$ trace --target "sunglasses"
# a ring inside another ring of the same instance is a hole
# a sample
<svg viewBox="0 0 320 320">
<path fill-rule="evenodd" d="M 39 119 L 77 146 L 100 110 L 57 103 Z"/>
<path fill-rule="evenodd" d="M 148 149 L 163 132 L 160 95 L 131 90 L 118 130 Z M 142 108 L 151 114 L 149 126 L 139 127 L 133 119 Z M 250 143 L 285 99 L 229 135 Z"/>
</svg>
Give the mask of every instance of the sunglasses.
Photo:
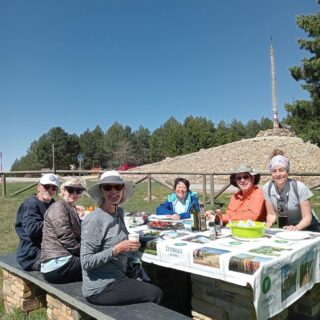
<svg viewBox="0 0 320 320">
<path fill-rule="evenodd" d="M 75 187 L 65 186 L 65 190 L 70 194 L 76 193 L 78 195 L 83 194 L 81 193 L 85 190 L 83 188 L 79 188 Z"/>
<path fill-rule="evenodd" d="M 122 184 L 118 185 L 104 184 L 103 183 L 102 187 L 104 191 L 110 191 L 114 188 L 117 191 L 121 191 L 124 187 L 124 185 Z"/>
<path fill-rule="evenodd" d="M 236 175 L 236 179 L 237 181 L 241 181 L 242 179 L 247 180 L 250 178 L 250 175 L 246 174 L 244 175 L 239 176 L 241 175 L 237 176 Z"/>
<path fill-rule="evenodd" d="M 47 191 L 51 189 L 53 191 L 57 191 L 58 189 L 58 187 L 54 185 L 47 184 L 43 185 L 42 183 L 43 188 Z"/>
</svg>

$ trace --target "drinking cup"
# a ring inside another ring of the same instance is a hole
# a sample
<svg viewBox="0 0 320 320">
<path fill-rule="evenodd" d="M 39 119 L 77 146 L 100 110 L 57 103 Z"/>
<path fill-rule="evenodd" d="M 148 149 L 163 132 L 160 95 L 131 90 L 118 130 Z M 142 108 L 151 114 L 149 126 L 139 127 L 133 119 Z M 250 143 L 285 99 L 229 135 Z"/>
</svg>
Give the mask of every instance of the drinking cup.
<svg viewBox="0 0 320 320">
<path fill-rule="evenodd" d="M 130 241 L 139 241 L 139 234 L 137 233 L 129 233 L 128 238 Z"/>
</svg>

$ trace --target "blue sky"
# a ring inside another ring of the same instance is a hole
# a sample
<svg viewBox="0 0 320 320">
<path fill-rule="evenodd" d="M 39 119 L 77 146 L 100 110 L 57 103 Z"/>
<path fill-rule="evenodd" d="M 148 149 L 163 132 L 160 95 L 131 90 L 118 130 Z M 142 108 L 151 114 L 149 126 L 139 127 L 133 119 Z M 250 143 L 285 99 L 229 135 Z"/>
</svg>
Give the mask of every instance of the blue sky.
<svg viewBox="0 0 320 320">
<path fill-rule="evenodd" d="M 251 119 L 260 120 L 262 116 L 272 118 L 271 72 L 269 49 L 272 35 L 275 54 L 277 81 L 277 94 L 280 118 L 285 117 L 284 103 L 290 103 L 295 99 L 309 99 L 308 95 L 290 75 L 289 67 L 300 64 L 307 53 L 298 47 L 297 40 L 307 36 L 296 24 L 296 16 L 316 13 L 320 8 L 315 0 L 269 0 L 265 1 L 247 0 L 80 0 L 0 0 L 0 107 L 1 113 L 0 138 L 0 151 L 3 155 L 2 166 L 4 171 L 9 170 L 14 160 L 26 154 L 30 144 L 53 127 L 59 126 L 69 133 L 81 134 L 87 129 L 92 130 L 98 125 L 105 131 L 116 121 L 135 130 L 141 125 L 152 131 L 159 127 L 172 116 L 181 122 L 189 115 L 206 117 L 216 124 L 223 120 L 229 124 L 234 118 L 245 123 Z"/>
</svg>

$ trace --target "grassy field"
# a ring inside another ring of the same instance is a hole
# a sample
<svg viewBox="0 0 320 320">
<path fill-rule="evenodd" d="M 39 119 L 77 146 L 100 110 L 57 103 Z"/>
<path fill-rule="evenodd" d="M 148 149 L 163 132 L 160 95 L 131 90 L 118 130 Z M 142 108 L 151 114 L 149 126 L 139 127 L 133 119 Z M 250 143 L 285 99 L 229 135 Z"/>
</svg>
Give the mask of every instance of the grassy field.
<svg viewBox="0 0 320 320">
<path fill-rule="evenodd" d="M 0 247 L 0 254 L 7 254 L 15 251 L 18 241 L 15 231 L 14 226 L 16 215 L 18 208 L 22 201 L 37 191 L 35 187 L 13 197 L 8 197 L 0 198 L 0 232 L 1 236 Z M 125 211 L 143 211 L 151 214 L 154 213 L 158 205 L 165 200 L 170 191 L 157 183 L 152 183 L 152 194 L 155 198 L 149 203 L 147 200 L 147 183 L 142 183 L 136 186 L 135 194 L 123 207 Z M 41 310 L 33 314 L 27 315 L 19 311 L 7 316 L 4 316 L 2 307 L 0 305 L 0 319 L 7 320 L 39 320 L 46 319 L 45 311 Z M 7 194 L 9 195 L 30 185 L 30 183 L 7 183 Z M 320 190 L 314 192 L 314 196 L 312 198 L 312 206 L 319 216 L 320 210 Z M 95 205 L 95 202 L 91 198 L 84 195 L 78 203 L 79 205 L 90 206 Z M 231 194 L 224 193 L 217 201 L 223 205 L 225 209 L 225 204 L 229 201 Z M 212 205 L 208 204 L 204 207 L 207 209 L 212 209 Z M 0 289 L 2 286 L 2 276 L 0 273 Z M 88 185 L 89 187 L 94 182 L 89 182 Z M 0 301 L 1 300 L 1 288 L 0 290 Z M 200 202 L 202 199 L 201 194 L 200 196 Z M 0 192 L 2 191 L 0 186 Z"/>
<path fill-rule="evenodd" d="M 2 222 L 0 225 L 0 232 L 1 236 L 4 241 L 0 241 L 0 254 L 10 253 L 15 251 L 18 240 L 14 228 L 16 213 L 21 203 L 32 194 L 36 192 L 35 186 L 34 188 L 27 190 L 20 194 L 12 197 L 6 197 L 0 198 L 0 221 Z M 134 196 L 126 203 L 122 207 L 127 211 L 143 211 L 149 213 L 154 213 L 158 205 L 165 200 L 170 190 L 157 183 L 152 183 L 152 194 L 154 198 L 150 203 L 147 200 L 147 183 L 141 183 L 136 186 Z M 30 183 L 7 183 L 7 194 L 9 195 L 30 185 Z M 94 200 L 87 196 L 83 195 L 81 199 L 78 202 L 79 205 L 90 206 L 95 204 Z M 219 202 L 229 201 L 230 195 L 225 194 L 222 198 L 219 198 Z M 92 182 L 88 181 L 88 186 L 94 183 Z M 207 209 L 212 206 L 206 205 Z"/>
</svg>

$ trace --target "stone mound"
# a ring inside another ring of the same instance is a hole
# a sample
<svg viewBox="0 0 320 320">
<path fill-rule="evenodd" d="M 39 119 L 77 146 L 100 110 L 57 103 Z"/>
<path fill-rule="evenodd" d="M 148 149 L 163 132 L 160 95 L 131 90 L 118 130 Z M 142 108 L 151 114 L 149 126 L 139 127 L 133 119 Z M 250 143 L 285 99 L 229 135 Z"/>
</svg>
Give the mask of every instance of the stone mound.
<svg viewBox="0 0 320 320">
<path fill-rule="evenodd" d="M 187 173 L 228 173 L 233 172 L 234 168 L 242 164 L 249 164 L 257 171 L 267 175 L 261 177 L 261 184 L 270 179 L 268 168 L 269 159 L 273 149 L 280 149 L 284 151 L 290 159 L 291 165 L 291 173 L 320 173 L 320 148 L 309 142 L 305 142 L 300 138 L 295 137 L 268 135 L 247 139 L 208 149 L 203 149 L 198 152 L 172 158 L 168 158 L 159 162 L 138 167 L 133 171 L 145 172 L 176 172 L 180 174 L 167 176 L 161 175 L 156 176 L 171 183 L 175 176 L 182 176 L 187 178 L 193 183 L 201 183 L 201 176 L 188 176 Z M 318 183 L 320 179 L 319 177 L 301 177 L 297 176 L 296 178 L 310 185 Z M 228 176 L 215 176 L 215 182 L 224 183 L 228 180 Z"/>
</svg>

